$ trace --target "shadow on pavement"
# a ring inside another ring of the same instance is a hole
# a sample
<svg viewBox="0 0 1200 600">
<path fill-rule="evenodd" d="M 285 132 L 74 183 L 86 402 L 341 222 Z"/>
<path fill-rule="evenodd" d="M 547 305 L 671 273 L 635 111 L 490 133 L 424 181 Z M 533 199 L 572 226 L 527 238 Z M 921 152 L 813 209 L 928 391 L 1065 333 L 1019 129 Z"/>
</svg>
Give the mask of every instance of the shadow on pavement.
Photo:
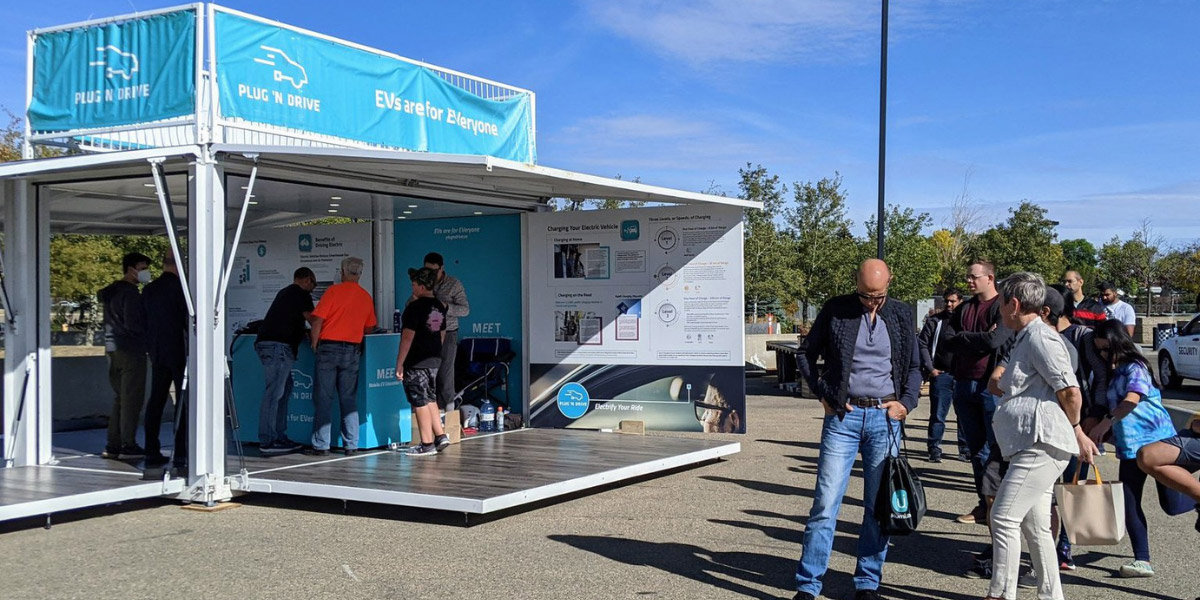
<svg viewBox="0 0 1200 600">
<path fill-rule="evenodd" d="M 785 590 L 793 586 L 791 575 L 795 568 L 795 560 L 765 554 L 742 552 L 716 552 L 694 545 L 674 543 L 659 543 L 613 537 L 569 535 L 550 535 L 548 539 L 605 557 L 613 561 L 635 566 L 648 566 L 671 574 L 689 578 L 697 582 L 752 598 L 769 599 L 779 598 L 781 594 L 760 590 L 747 584 Z"/>
</svg>

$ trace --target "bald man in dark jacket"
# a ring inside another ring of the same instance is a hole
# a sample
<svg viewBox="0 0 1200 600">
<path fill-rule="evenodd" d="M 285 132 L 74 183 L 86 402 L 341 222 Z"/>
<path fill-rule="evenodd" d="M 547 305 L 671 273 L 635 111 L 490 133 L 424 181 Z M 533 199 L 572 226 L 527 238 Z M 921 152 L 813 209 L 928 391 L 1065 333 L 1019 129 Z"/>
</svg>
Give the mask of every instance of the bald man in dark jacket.
<svg viewBox="0 0 1200 600">
<path fill-rule="evenodd" d="M 857 454 L 861 453 L 864 482 L 864 513 L 858 540 L 858 561 L 854 579 L 857 600 L 879 599 L 876 590 L 880 584 L 889 538 L 882 533 L 873 513 L 885 458 L 896 453 L 901 423 L 917 404 L 922 379 L 913 307 L 887 296 L 892 273 L 882 260 L 865 260 L 858 273 L 858 293 L 832 298 L 824 305 L 805 340 L 805 348 L 798 365 L 810 388 L 819 396 L 825 411 L 814 501 L 803 537 L 803 554 L 796 572 L 798 600 L 812 600 L 820 594 L 833 543 L 837 516 Z"/>
</svg>

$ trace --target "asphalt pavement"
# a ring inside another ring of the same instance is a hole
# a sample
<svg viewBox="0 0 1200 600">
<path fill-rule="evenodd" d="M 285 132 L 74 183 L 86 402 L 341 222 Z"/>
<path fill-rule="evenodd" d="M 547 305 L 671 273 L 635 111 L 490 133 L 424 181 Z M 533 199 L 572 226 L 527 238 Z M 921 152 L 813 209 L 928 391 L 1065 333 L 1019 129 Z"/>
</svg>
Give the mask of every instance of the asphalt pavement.
<svg viewBox="0 0 1200 600">
<path fill-rule="evenodd" d="M 791 598 L 802 529 L 812 501 L 822 411 L 815 401 L 776 394 L 767 379 L 749 379 L 748 435 L 724 437 L 743 441 L 743 452 L 725 460 L 514 513 L 464 523 L 462 515 L 367 505 L 266 495 L 245 496 L 240 507 L 214 513 L 191 512 L 172 502 L 153 500 L 57 516 L 48 531 L 39 519 L 0 525 L 0 597 L 9 600 L 60 598 L 330 598 L 397 599 Z M 987 527 L 954 523 L 953 517 L 974 505 L 968 464 L 953 459 L 936 465 L 924 461 L 923 442 L 908 444 L 928 491 L 930 508 L 918 535 L 893 539 L 882 590 L 884 598 L 970 600 L 984 597 L 987 581 L 962 578 L 973 553 L 986 547 Z M 1149 515 L 1154 579 L 1120 579 L 1115 571 L 1132 557 L 1129 545 L 1077 549 L 1078 570 L 1063 574 L 1066 598 L 1190 600 L 1200 594 L 1194 514 L 1169 518 L 1158 509 L 1153 488 L 1144 502 Z M 855 535 L 861 516 L 861 477 L 856 470 L 840 518 L 824 598 L 852 598 Z M 924 405 L 911 416 L 910 432 L 919 438 L 927 415 Z M 1200 389 L 1189 384 L 1180 401 L 1196 402 Z M 1101 467 L 1114 476 L 1117 468 L 1111 452 Z M 1035 599 L 1034 590 L 1021 590 L 1020 599 Z M 952 449 L 953 427 L 946 434 Z"/>
</svg>

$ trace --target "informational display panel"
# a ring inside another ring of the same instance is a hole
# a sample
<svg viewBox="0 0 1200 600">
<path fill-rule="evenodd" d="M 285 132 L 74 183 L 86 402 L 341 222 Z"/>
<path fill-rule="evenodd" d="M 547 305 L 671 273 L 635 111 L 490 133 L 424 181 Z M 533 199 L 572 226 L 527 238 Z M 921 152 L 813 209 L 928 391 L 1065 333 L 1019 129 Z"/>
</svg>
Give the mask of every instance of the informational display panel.
<svg viewBox="0 0 1200 600">
<path fill-rule="evenodd" d="M 530 163 L 534 162 L 531 97 L 523 93 L 502 99 L 486 99 L 451 84 L 426 67 L 267 22 L 219 10 L 215 13 L 216 66 L 220 108 L 223 117 L 414 151 L 484 155 Z"/>
<path fill-rule="evenodd" d="M 642 420 L 650 429 L 744 432 L 743 274 L 741 209 L 703 205 L 607 211 L 569 211 L 529 215 L 528 238 L 531 370 L 534 426 L 603 428 L 616 426 L 620 420 Z"/>
<path fill-rule="evenodd" d="M 262 319 L 279 291 L 292 283 L 295 270 L 306 266 L 315 272 L 318 284 L 313 296 L 315 304 L 326 288 L 341 281 L 340 264 L 342 259 L 353 256 L 364 259 L 365 267 L 359 284 L 373 295 L 372 260 L 372 231 L 370 223 L 356 224 L 250 229 L 243 232 L 234 260 L 234 266 L 226 296 L 226 322 L 229 336 L 249 322 Z"/>
<path fill-rule="evenodd" d="M 523 330 L 521 320 L 522 271 L 521 264 L 521 227 L 519 214 L 395 222 L 395 277 L 397 302 L 402 305 L 411 294 L 411 283 L 406 269 L 421 267 L 426 253 L 435 252 L 443 255 L 445 272 L 462 281 L 470 309 L 469 315 L 459 318 L 458 340 L 477 338 L 506 340 L 514 355 L 507 363 L 507 386 L 502 384 L 498 372 L 506 370 L 499 364 L 488 364 L 462 351 L 456 359 L 456 391 L 462 392 L 464 403 L 478 403 L 486 393 L 518 413 L 521 409 L 524 382 L 521 374 Z M 489 368 L 493 369 L 491 378 L 480 380 Z"/>
<path fill-rule="evenodd" d="M 136 124 L 195 114 L 196 10 L 185 10 L 116 23 L 38 34 L 34 43 L 32 100 L 27 112 L 33 131 L 64 131 Z"/>
</svg>

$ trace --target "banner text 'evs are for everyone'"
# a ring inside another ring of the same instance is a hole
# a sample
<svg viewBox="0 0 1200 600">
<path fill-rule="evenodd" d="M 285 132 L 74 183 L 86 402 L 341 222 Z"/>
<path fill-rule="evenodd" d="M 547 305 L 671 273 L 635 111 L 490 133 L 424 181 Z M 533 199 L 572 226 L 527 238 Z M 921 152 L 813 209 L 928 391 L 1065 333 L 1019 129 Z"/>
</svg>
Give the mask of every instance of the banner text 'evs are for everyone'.
<svg viewBox="0 0 1200 600">
<path fill-rule="evenodd" d="M 375 90 L 375 107 L 408 114 L 433 121 L 441 122 L 470 131 L 475 135 L 483 134 L 498 137 L 500 133 L 498 124 L 467 117 L 452 108 L 435 106 L 430 101 L 418 102 L 402 98 L 400 95 L 382 90 Z M 321 109 L 321 100 L 300 95 L 243 84 L 238 84 L 237 88 L 238 96 L 250 100 L 276 104 L 319 113 Z"/>
</svg>

